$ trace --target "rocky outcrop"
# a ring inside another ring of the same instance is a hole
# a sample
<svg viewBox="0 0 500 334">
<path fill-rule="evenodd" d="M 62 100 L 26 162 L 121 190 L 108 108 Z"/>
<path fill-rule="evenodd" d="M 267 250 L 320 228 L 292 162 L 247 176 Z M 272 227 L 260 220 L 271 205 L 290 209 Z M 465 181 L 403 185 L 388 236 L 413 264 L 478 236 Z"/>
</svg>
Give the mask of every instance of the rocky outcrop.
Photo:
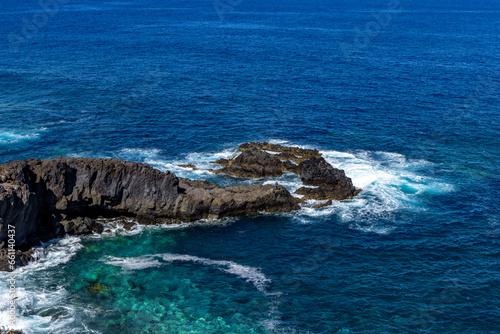
<svg viewBox="0 0 500 334">
<path fill-rule="evenodd" d="M 202 181 L 192 181 L 185 179 L 181 179 L 180 184 L 180 190 L 182 194 L 178 199 L 176 203 L 176 215 L 184 220 L 191 219 L 206 219 L 217 218 L 225 216 L 233 216 L 245 214 L 249 212 L 288 212 L 299 208 L 288 191 L 283 186 L 263 185 L 237 186 L 222 188 L 213 183 Z"/>
<path fill-rule="evenodd" d="M 294 193 L 304 196 L 303 200 L 313 199 L 322 200 L 336 200 L 351 199 L 361 191 L 354 187 L 351 179 L 346 176 L 344 171 L 332 167 L 321 155 L 318 150 L 305 149 L 266 143 L 247 143 L 241 145 L 236 152 L 241 152 L 235 159 L 221 159 L 214 162 L 224 167 L 213 172 L 217 174 L 227 174 L 242 177 L 280 177 L 284 171 L 292 172 L 298 174 L 304 186 L 317 186 L 315 187 L 301 187 Z"/>
<path fill-rule="evenodd" d="M 215 163 L 224 166 L 224 168 L 212 171 L 217 174 L 227 174 L 232 176 L 258 178 L 265 177 L 280 177 L 284 171 L 299 173 L 300 171 L 299 164 L 311 158 L 322 158 L 318 150 L 306 149 L 295 147 L 290 147 L 274 144 L 266 143 L 252 142 L 240 145 L 237 152 L 241 152 L 235 159 L 220 159 L 214 162 Z"/>
<path fill-rule="evenodd" d="M 65 234 L 72 235 L 82 235 L 91 234 L 92 232 L 99 233 L 103 233 L 103 226 L 99 223 L 92 219 L 88 217 L 79 217 L 69 220 L 65 220 L 61 221 L 62 226 L 63 224 Z"/>
<path fill-rule="evenodd" d="M 191 164 L 180 164 L 182 165 L 178 165 L 178 167 L 187 168 L 194 170 L 195 170 L 199 169 L 195 166 L 197 165 Z"/>
<path fill-rule="evenodd" d="M 251 142 L 240 145 L 237 151 L 243 151 L 247 150 L 251 148 L 255 148 L 264 151 L 271 151 L 274 156 L 278 157 L 282 160 L 286 160 L 295 161 L 297 164 L 308 159 L 313 158 L 320 158 L 321 156 L 320 152 L 316 149 L 306 149 L 297 147 L 293 147 L 285 146 L 277 144 L 273 144 L 264 142 Z"/>
<path fill-rule="evenodd" d="M 328 201 L 313 206 L 313 208 L 319 209 L 324 207 L 332 205 L 332 200 L 328 200 Z"/>
<path fill-rule="evenodd" d="M 59 158 L 48 160 L 33 159 L 0 164 L 0 270 L 5 270 L 8 263 L 5 247 L 8 243 L 9 229 L 15 228 L 16 264 L 22 266 L 33 259 L 30 247 L 64 235 L 81 235 L 103 232 L 103 226 L 96 218 L 129 217 L 141 224 L 171 223 L 217 218 L 262 212 L 287 212 L 301 208 L 299 204 L 309 199 L 326 200 L 320 207 L 331 204 L 331 200 L 351 199 L 359 192 L 342 170 L 333 168 L 321 155 L 318 150 L 305 149 L 266 143 L 246 143 L 238 148 L 239 155 L 232 159 L 221 159 L 215 162 L 223 167 L 213 173 L 253 178 L 281 176 L 285 172 L 297 173 L 304 185 L 295 192 L 303 198 L 295 198 L 281 185 L 260 185 L 221 187 L 213 183 L 179 178 L 173 173 L 159 171 L 146 164 L 127 162 L 121 160 L 80 158 Z M 193 165 L 182 165 L 186 168 L 197 168 Z"/>
<path fill-rule="evenodd" d="M 332 167 L 323 157 L 319 158 L 312 158 L 302 162 L 299 166 L 300 170 L 299 175 L 303 184 L 310 186 L 317 186 L 316 188 L 304 187 L 299 188 L 295 193 L 304 196 L 304 199 L 329 200 L 338 200 L 351 199 L 361 191 L 361 190 L 354 187 L 351 179 L 346 176 L 344 171 Z"/>
<path fill-rule="evenodd" d="M 178 194 L 178 179 L 171 172 L 163 173 L 147 165 L 116 160 L 63 158 L 49 160 L 36 160 L 18 161 L 0 165 L 0 216 L 2 220 L 2 229 L 0 233 L 0 242 L 6 241 L 8 224 L 15 226 L 15 239 L 17 248 L 24 250 L 41 241 L 46 241 L 66 233 L 83 233 L 100 228 L 90 221 L 72 221 L 80 217 L 156 215 L 173 217 L 174 204 Z"/>
<path fill-rule="evenodd" d="M 67 234 L 86 234 L 94 232 L 102 233 L 102 225 L 93 219 L 97 217 L 132 217 L 141 223 L 191 221 L 203 218 L 215 218 L 266 211 L 271 212 L 281 212 L 290 211 L 298 208 L 292 196 L 285 188 L 266 185 L 221 188 L 210 182 L 180 179 L 173 173 L 159 171 L 146 164 L 127 162 L 121 160 L 80 158 L 57 158 L 49 160 L 32 160 L 12 162 L 0 165 L 0 244 L 7 241 L 8 225 L 15 226 L 15 244 L 17 249 L 24 251 L 37 244 Z"/>
<path fill-rule="evenodd" d="M 310 199 L 319 200 L 329 200 L 327 199 L 340 200 L 351 199 L 358 194 L 361 190 L 354 188 L 349 187 L 347 188 L 321 185 L 321 186 L 313 188 L 309 187 L 302 187 L 296 190 L 295 193 L 296 194 L 305 196 L 301 199 L 306 200 Z"/>
<path fill-rule="evenodd" d="M 219 170 L 215 170 L 214 173 L 219 174 L 225 174 L 242 177 L 251 177 L 255 178 L 264 177 L 278 177 L 282 175 L 284 169 L 283 162 L 278 158 L 266 152 L 253 147 L 243 151 L 243 152 L 233 160 L 223 159 L 218 160 L 215 162 L 226 167 Z"/>
</svg>

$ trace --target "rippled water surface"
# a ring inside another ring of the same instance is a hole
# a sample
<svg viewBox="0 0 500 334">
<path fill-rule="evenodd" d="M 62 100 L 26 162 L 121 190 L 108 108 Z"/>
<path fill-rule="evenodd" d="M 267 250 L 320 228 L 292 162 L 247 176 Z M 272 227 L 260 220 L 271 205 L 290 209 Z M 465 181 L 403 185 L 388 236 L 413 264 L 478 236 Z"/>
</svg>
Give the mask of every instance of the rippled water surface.
<svg viewBox="0 0 500 334">
<path fill-rule="evenodd" d="M 26 333 L 407 333 L 500 333 L 500 249 L 499 178 L 500 4 L 496 1 L 322 1 L 249 1 L 227 2 L 161 0 L 117 1 L 78 0 L 62 1 L 42 20 L 40 3 L 5 0 L 0 5 L 0 163 L 18 159 L 75 156 L 118 158 L 147 163 L 161 170 L 170 170 L 183 177 L 213 181 L 225 185 L 277 182 L 272 178 L 252 180 L 210 174 L 211 160 L 231 156 L 241 142 L 265 141 L 318 149 L 332 165 L 343 170 L 363 192 L 351 201 L 338 202 L 318 210 L 310 203 L 297 212 L 246 217 L 171 227 L 122 229 L 122 221 L 114 221 L 104 236 L 68 237 L 48 244 L 40 261 L 17 271 L 19 328 Z M 0 325 L 4 322 L 8 300 L 6 274 L 0 274 Z M 292 191 L 301 186 L 298 177 L 288 174 L 278 181 Z M 177 165 L 189 163 L 197 164 L 196 172 Z M 98 294 L 89 293 L 89 286 L 100 287 Z M 36 19 L 40 27 L 29 26 Z"/>
</svg>

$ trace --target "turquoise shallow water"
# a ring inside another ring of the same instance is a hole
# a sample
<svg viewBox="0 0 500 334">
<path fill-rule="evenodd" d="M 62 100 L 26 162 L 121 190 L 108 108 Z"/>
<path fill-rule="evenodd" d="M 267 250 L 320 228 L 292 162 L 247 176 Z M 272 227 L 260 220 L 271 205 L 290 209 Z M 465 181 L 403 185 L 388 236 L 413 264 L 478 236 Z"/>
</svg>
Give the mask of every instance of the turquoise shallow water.
<svg viewBox="0 0 500 334">
<path fill-rule="evenodd" d="M 51 242 L 40 261 L 17 271 L 19 327 L 26 333 L 462 333 L 468 334 L 499 333 L 500 296 L 499 135 L 499 4 L 495 1 L 400 1 L 401 11 L 387 11 L 389 1 L 243 1 L 224 8 L 222 22 L 212 2 L 143 0 L 135 2 L 73 0 L 63 5 L 28 41 L 14 50 L 8 38 L 10 34 L 23 35 L 24 22 L 40 11 L 40 5 L 6 0 L 0 6 L 0 116 L 0 161 L 61 156 L 83 156 L 117 158 L 148 163 L 161 170 L 171 170 L 180 176 L 212 181 L 224 185 L 277 182 L 273 179 L 250 180 L 210 174 L 210 161 L 231 155 L 240 143 L 263 140 L 319 149 L 333 166 L 344 169 L 355 185 L 365 190 L 356 198 L 315 211 L 309 204 L 296 213 L 263 215 L 170 228 L 121 230 L 118 222 L 102 237 L 68 238 Z M 365 45 L 357 36 L 379 16 L 391 13 L 390 22 Z M 0 326 L 4 321 L 7 299 L 6 275 L 0 273 Z M 294 175 L 285 175 L 279 182 L 292 191 L 301 184 Z M 85 288 L 96 283 L 106 287 L 102 294 L 93 295 Z M 346 58 L 341 45 L 363 45 Z M 198 165 L 197 171 L 180 168 L 185 162 Z"/>
</svg>

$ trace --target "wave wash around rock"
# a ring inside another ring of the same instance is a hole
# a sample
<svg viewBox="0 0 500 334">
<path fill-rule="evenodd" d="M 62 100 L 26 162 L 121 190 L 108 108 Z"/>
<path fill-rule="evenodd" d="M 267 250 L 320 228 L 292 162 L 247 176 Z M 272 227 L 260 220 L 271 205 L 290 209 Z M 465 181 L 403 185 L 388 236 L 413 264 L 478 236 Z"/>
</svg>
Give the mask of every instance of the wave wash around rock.
<svg viewBox="0 0 500 334">
<path fill-rule="evenodd" d="M 0 270 L 8 270 L 7 247 L 9 225 L 15 227 L 16 265 L 25 265 L 30 258 L 30 248 L 46 241 L 69 234 L 81 234 L 102 233 L 103 227 L 95 218 L 131 217 L 143 224 L 158 224 L 218 218 L 263 212 L 288 212 L 299 209 L 299 199 L 293 197 L 286 188 L 276 185 L 260 185 L 220 187 L 213 183 L 179 178 L 171 172 L 162 172 L 146 164 L 129 162 L 115 159 L 69 158 L 61 157 L 49 160 L 33 159 L 0 164 Z M 291 171 L 299 174 L 303 184 L 319 186 L 316 188 L 300 188 L 296 193 L 305 192 L 304 199 L 340 199 L 351 198 L 359 192 L 341 170 L 335 169 L 325 161 L 317 151 L 264 143 L 250 143 L 240 146 L 241 153 L 235 160 L 217 161 L 227 167 L 214 172 L 249 177 L 280 176 L 283 171 Z M 279 152 L 271 154 L 264 150 Z"/>
<path fill-rule="evenodd" d="M 320 200 L 338 200 L 351 199 L 362 190 L 354 187 L 351 179 L 346 176 L 344 171 L 332 167 L 316 149 L 306 149 L 295 147 L 288 147 L 276 144 L 254 142 L 241 145 L 237 151 L 242 153 L 233 159 L 220 159 L 214 162 L 224 167 L 213 172 L 217 174 L 226 174 L 235 176 L 256 178 L 281 176 L 285 172 L 290 172 L 298 174 L 304 186 L 298 189 L 295 193 L 303 196 L 302 201 L 311 199 Z"/>
</svg>

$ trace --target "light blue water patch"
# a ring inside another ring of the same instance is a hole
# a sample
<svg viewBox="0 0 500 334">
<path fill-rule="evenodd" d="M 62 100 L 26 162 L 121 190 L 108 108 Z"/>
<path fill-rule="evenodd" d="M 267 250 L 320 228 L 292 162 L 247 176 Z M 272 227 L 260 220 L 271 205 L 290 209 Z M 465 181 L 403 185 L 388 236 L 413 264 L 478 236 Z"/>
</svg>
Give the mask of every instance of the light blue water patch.
<svg viewBox="0 0 500 334">
<path fill-rule="evenodd" d="M 113 238 L 95 239 L 66 238 L 49 246 L 41 260 L 18 271 L 18 295 L 19 317 L 18 326 L 27 334 L 33 334 L 63 331 L 69 333 L 134 333 L 138 332 L 161 333 L 266 333 L 269 328 L 276 328 L 279 322 L 275 319 L 276 293 L 267 293 L 271 280 L 258 268 L 239 264 L 233 261 L 215 260 L 184 254 L 161 253 L 132 256 L 156 249 L 172 249 L 175 245 L 175 235 L 168 235 L 158 231 L 151 233 L 146 231 L 131 238 L 126 236 L 117 236 Z M 48 277 L 57 275 L 61 281 L 56 285 L 50 284 Z M 96 285 L 100 287 L 98 291 L 90 292 L 89 287 Z"/>
<path fill-rule="evenodd" d="M 41 129 L 30 131 L 32 132 L 24 132 L 16 130 L 12 131 L 0 131 L 0 145 L 3 145 L 14 144 L 26 141 L 39 139 L 40 135 L 40 131 L 41 132 L 47 129 L 45 128 L 41 128 Z"/>
</svg>

